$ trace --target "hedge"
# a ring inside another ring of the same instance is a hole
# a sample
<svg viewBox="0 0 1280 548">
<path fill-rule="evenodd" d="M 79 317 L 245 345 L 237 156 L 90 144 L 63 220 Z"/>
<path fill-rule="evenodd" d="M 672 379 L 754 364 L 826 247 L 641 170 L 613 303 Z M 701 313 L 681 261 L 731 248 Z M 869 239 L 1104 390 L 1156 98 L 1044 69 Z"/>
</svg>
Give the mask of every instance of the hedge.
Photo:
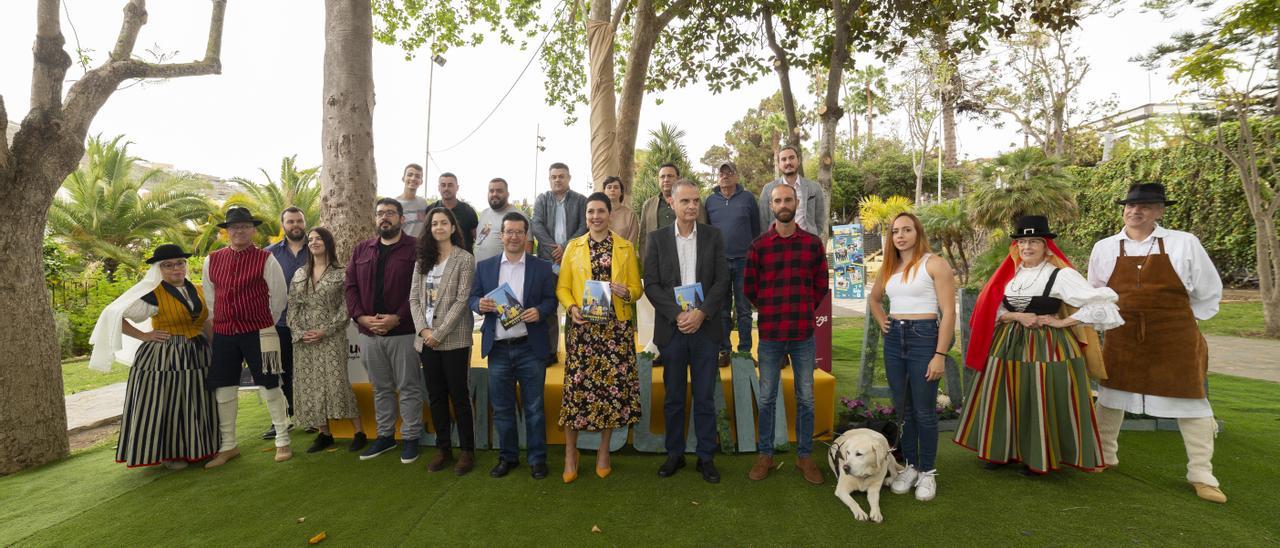
<svg viewBox="0 0 1280 548">
<path fill-rule="evenodd" d="M 1158 182 L 1165 186 L 1169 199 L 1179 202 L 1167 209 L 1161 225 L 1168 228 L 1190 232 L 1199 238 L 1225 281 L 1232 283 L 1251 283 L 1256 281 L 1255 229 L 1237 172 L 1228 159 L 1215 151 L 1190 143 L 1158 149 L 1138 150 L 1091 168 L 1074 167 L 1070 169 L 1079 187 L 1077 198 L 1081 217 L 1059 230 L 1059 239 L 1087 248 L 1095 241 L 1117 233 L 1123 227 L 1122 208 L 1114 202 L 1123 197 L 1131 183 Z M 1229 142 L 1236 137 L 1238 125 L 1225 123 L 1223 128 Z"/>
</svg>

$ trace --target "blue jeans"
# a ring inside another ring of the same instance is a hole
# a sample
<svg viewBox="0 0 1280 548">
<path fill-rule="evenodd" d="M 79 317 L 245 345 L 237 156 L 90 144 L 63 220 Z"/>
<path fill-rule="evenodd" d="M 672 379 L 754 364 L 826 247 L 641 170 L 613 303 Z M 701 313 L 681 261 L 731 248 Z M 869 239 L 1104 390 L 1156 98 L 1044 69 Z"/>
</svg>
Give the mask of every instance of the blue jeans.
<svg viewBox="0 0 1280 548">
<path fill-rule="evenodd" d="M 781 362 L 784 355 L 789 355 L 793 372 L 797 411 L 796 422 L 797 454 L 800 458 L 812 454 L 814 421 L 814 389 L 815 341 L 813 335 L 802 341 L 773 341 L 761 339 L 759 349 L 760 395 L 758 425 L 759 453 L 770 455 L 774 453 L 775 405 L 779 395 Z"/>
<path fill-rule="evenodd" d="M 936 410 L 937 392 L 939 381 L 926 381 L 927 367 L 935 354 L 939 333 L 938 320 L 891 320 L 889 332 L 884 336 L 884 355 L 885 369 L 897 416 L 903 423 L 901 446 L 902 452 L 908 464 L 913 465 L 921 472 L 934 470 L 938 444 L 938 424 Z"/>
<path fill-rule="evenodd" d="M 752 306 L 744 291 L 744 275 L 746 264 L 746 258 L 727 258 L 728 268 L 732 291 L 727 296 L 723 314 L 724 330 L 723 340 L 720 347 L 720 351 L 729 352 L 731 348 L 730 334 L 734 327 L 734 317 L 736 320 L 739 339 L 737 348 L 738 352 L 750 352 L 752 348 Z M 728 314 L 732 307 L 734 314 Z"/>
<path fill-rule="evenodd" d="M 509 345 L 496 340 L 488 357 L 489 398 L 493 409 L 493 418 L 500 450 L 499 459 L 508 462 L 518 462 L 519 446 L 516 416 L 516 386 L 519 382 L 521 400 L 527 439 L 527 460 L 530 465 L 546 462 L 546 423 L 543 402 L 546 362 L 546 357 L 535 355 L 529 342 L 525 341 Z"/>
</svg>

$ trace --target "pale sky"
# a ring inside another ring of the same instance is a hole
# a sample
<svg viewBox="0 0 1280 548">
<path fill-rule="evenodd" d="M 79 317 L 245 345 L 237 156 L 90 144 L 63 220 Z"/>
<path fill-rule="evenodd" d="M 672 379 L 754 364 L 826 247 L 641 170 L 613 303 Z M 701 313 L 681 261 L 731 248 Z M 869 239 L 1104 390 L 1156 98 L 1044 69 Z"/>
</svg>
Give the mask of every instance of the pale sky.
<svg viewBox="0 0 1280 548">
<path fill-rule="evenodd" d="M 324 12 L 320 0 L 231 0 L 227 6 L 221 75 L 183 78 L 117 91 L 95 119 L 89 134 L 127 135 L 134 156 L 224 178 L 239 176 L 260 180 L 259 167 L 275 176 L 282 157 L 296 154 L 303 167 L 321 164 L 321 109 Z M 472 138 L 453 149 L 442 151 L 471 132 L 512 83 L 532 52 L 501 45 L 493 38 L 480 47 L 450 50 L 446 67 L 435 70 L 431 148 L 436 162 L 428 167 L 426 191 L 433 194 L 436 177 L 442 169 L 459 175 L 462 198 L 483 208 L 486 182 L 500 176 L 509 180 L 513 199 L 529 198 L 546 189 L 546 165 L 561 160 L 571 167 L 574 188 L 582 190 L 590 174 L 587 105 L 579 108 L 579 123 L 565 127 L 563 111 L 544 105 L 543 74 L 536 61 L 498 111 Z M 1091 18 L 1078 33 L 1079 50 L 1094 65 L 1082 88 L 1081 101 L 1117 96 L 1121 110 L 1172 99 L 1177 92 L 1167 80 L 1167 69 L 1150 74 L 1127 59 L 1166 39 L 1176 30 L 1195 28 L 1204 15 L 1194 12 L 1166 22 L 1158 14 L 1129 9 L 1117 18 Z M 401 169 L 408 162 L 423 163 L 426 137 L 428 64 L 425 57 L 406 62 L 398 48 L 374 44 L 375 113 L 374 136 L 379 195 L 399 195 Z M 776 74 L 749 87 L 715 96 L 700 86 L 646 96 L 636 146 L 643 147 L 649 131 L 665 121 L 687 131 L 685 143 L 694 166 L 710 145 L 722 144 L 724 132 L 749 109 L 777 90 Z M 11 121 L 19 123 L 28 108 L 36 2 L 7 0 L 0 7 L 0 87 Z M 142 29 L 135 54 L 155 45 L 180 52 L 175 61 L 188 61 L 204 55 L 210 4 L 188 0 L 161 0 L 148 3 L 149 23 Z M 100 62 L 115 43 L 124 2 L 120 0 L 65 0 L 81 44 Z M 1010 123 L 998 130 L 961 119 L 958 130 L 960 159 L 993 156 L 1023 142 Z M 63 27 L 68 49 L 74 56 L 76 41 L 64 12 Z M 546 139 L 535 165 L 534 137 L 539 126 Z M 797 95 L 807 97 L 804 74 L 793 74 Z M 82 74 L 78 65 L 67 72 L 70 80 Z M 814 126 L 808 146 L 819 136 Z M 878 122 L 881 129 L 895 123 Z"/>
</svg>

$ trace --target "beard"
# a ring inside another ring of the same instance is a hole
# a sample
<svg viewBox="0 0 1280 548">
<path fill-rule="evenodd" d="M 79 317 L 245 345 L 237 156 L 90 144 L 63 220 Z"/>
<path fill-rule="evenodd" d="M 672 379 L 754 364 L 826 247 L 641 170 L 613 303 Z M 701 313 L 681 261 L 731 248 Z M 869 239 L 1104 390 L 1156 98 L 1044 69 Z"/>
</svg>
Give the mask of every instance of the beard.
<svg viewBox="0 0 1280 548">
<path fill-rule="evenodd" d="M 295 230 L 286 231 L 285 236 L 291 241 L 295 242 L 303 240 L 304 235 L 305 231 L 302 229 L 293 229 Z"/>
<path fill-rule="evenodd" d="M 793 221 L 795 214 L 795 210 L 784 208 L 780 208 L 775 214 L 776 219 L 780 222 L 785 223 L 789 223 Z"/>
<path fill-rule="evenodd" d="M 507 199 L 505 198 L 500 199 L 496 198 L 490 198 L 488 201 L 490 208 L 495 211 L 498 211 L 504 208 L 507 204 Z"/>
<path fill-rule="evenodd" d="M 379 226 L 379 235 L 384 239 L 391 239 L 397 236 L 401 231 L 401 225 L 391 225 L 387 223 Z"/>
<path fill-rule="evenodd" d="M 786 168 L 782 168 L 782 172 L 784 176 L 790 177 L 791 176 L 796 175 L 798 170 L 795 168 L 791 168 L 789 172 Z"/>
</svg>

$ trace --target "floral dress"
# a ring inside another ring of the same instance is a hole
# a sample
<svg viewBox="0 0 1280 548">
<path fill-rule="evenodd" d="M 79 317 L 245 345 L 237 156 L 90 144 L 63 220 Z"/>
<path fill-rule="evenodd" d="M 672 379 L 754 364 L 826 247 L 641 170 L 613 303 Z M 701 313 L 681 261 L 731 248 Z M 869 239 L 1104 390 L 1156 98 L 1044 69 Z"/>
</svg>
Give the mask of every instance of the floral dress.
<svg viewBox="0 0 1280 548">
<path fill-rule="evenodd" d="M 639 397 L 639 381 L 636 367 L 635 330 L 632 322 L 615 319 L 606 323 L 589 323 L 582 325 L 569 324 L 566 340 L 567 348 L 564 388 L 559 424 L 577 430 L 598 431 L 623 427 L 638 423 L 641 416 L 641 405 Z M 611 236 L 600 242 L 588 238 L 592 280 L 611 281 L 613 241 Z"/>
<path fill-rule="evenodd" d="M 305 426 L 321 426 L 329 419 L 350 419 L 360 414 L 348 377 L 347 368 L 349 349 L 346 333 L 348 322 L 344 287 L 345 269 L 341 267 L 329 267 L 312 288 L 304 265 L 295 275 L 289 293 L 287 315 L 287 323 L 292 332 L 294 365 L 294 421 Z M 308 343 L 302 341 L 303 333 L 309 330 L 320 330 L 325 334 L 319 341 Z"/>
</svg>

